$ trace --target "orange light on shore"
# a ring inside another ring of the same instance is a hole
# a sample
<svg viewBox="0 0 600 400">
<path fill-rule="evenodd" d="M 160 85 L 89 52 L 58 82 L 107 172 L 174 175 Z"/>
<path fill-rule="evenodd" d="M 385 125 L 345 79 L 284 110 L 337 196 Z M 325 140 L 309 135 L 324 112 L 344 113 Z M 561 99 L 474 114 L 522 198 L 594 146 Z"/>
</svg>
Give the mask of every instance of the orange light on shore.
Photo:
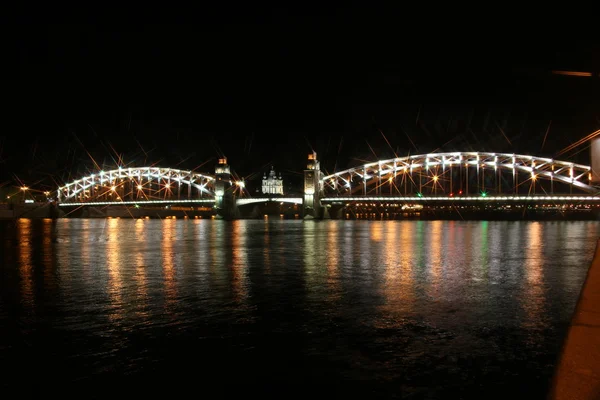
<svg viewBox="0 0 600 400">
<path fill-rule="evenodd" d="M 554 74 L 559 75 L 571 76 L 586 77 L 591 77 L 592 73 L 591 72 L 573 71 L 568 71 L 556 70 L 551 72 Z"/>
</svg>

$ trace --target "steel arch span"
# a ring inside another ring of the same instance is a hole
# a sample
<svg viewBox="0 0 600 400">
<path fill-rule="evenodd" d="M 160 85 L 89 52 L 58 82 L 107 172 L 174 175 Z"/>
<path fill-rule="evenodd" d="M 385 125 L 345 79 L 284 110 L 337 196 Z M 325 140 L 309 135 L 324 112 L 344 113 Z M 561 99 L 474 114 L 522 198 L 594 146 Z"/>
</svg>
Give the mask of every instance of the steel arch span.
<svg viewBox="0 0 600 400">
<path fill-rule="evenodd" d="M 121 202 L 125 203 L 138 201 L 143 202 L 149 202 L 171 200 L 183 201 L 187 200 L 214 199 L 214 176 L 197 173 L 192 171 L 157 167 L 129 167 L 94 173 L 68 183 L 57 190 L 57 200 L 61 203 L 92 203 Z"/>
<path fill-rule="evenodd" d="M 381 195 L 395 196 L 402 195 L 422 196 L 433 195 L 459 196 L 478 195 L 486 196 L 491 195 L 548 194 L 597 193 L 599 188 L 591 185 L 591 166 L 529 155 L 483 152 L 448 152 L 415 155 L 372 162 L 325 176 L 321 180 L 324 196 Z"/>
</svg>

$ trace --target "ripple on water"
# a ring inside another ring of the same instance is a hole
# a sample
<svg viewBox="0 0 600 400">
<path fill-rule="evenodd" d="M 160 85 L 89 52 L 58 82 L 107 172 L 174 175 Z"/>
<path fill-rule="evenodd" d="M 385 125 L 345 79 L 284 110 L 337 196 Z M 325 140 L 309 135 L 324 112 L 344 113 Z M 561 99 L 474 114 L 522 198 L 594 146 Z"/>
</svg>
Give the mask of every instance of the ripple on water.
<svg viewBox="0 0 600 400">
<path fill-rule="evenodd" d="M 62 393 L 145 394 L 221 391 L 223 396 L 253 393 L 267 397 L 325 395 L 341 397 L 422 398 L 504 398 L 519 393 L 531 398 L 543 398 L 600 230 L 596 222 L 584 222 L 330 221 L 315 221 L 95 220 L 71 220 L 0 223 L 0 330 L 0 356 L 9 367 L 3 385 L 8 388 L 36 385 L 47 388 L 65 385 Z"/>
</svg>

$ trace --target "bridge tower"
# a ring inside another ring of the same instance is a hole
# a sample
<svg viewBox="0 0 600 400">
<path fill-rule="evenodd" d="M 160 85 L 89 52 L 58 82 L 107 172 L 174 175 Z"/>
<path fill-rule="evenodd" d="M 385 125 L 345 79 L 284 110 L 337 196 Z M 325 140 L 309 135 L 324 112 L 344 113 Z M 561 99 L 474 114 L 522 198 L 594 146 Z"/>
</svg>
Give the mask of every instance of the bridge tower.
<svg viewBox="0 0 600 400">
<path fill-rule="evenodd" d="M 217 218 L 224 219 L 233 219 L 235 212 L 235 200 L 233 194 L 234 189 L 232 184 L 231 177 L 230 167 L 227 163 L 227 157 L 219 158 L 218 163 L 215 167 L 215 206 L 217 214 Z"/>
<path fill-rule="evenodd" d="M 322 182 L 322 173 L 320 169 L 320 164 L 317 158 L 317 153 L 313 151 L 312 153 L 308 155 L 308 160 L 307 167 L 304 171 L 304 205 L 303 203 L 304 218 L 310 218 L 308 219 L 319 218 L 321 215 L 321 204 L 320 199 L 323 191 Z"/>
<path fill-rule="evenodd" d="M 590 156 L 591 162 L 591 184 L 596 185 L 600 184 L 600 138 L 595 138 L 591 140 L 591 147 L 590 145 L 591 152 Z"/>
</svg>

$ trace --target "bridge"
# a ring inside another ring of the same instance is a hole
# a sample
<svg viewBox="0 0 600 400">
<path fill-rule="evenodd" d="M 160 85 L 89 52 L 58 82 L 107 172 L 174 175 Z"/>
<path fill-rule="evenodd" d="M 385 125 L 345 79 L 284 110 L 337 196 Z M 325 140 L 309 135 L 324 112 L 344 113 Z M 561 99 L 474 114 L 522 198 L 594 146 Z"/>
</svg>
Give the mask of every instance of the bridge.
<svg viewBox="0 0 600 400">
<path fill-rule="evenodd" d="M 591 166 L 529 155 L 470 151 L 422 154 L 375 161 L 327 175 L 322 171 L 315 152 L 309 154 L 304 174 L 302 197 L 282 196 L 266 196 L 252 197 L 245 189 L 245 181 L 234 179 L 226 158 L 220 158 L 212 174 L 178 169 L 158 167 L 122 167 L 108 171 L 100 171 L 77 179 L 57 189 L 56 198 L 58 206 L 63 209 L 119 206 L 133 209 L 159 207 L 171 208 L 186 207 L 190 210 L 201 210 L 218 218 L 235 218 L 239 216 L 239 210 L 248 205 L 262 203 L 288 204 L 294 207 L 296 217 L 311 218 L 367 218 L 421 212 L 428 210 L 492 209 L 497 210 L 532 208 L 550 210 L 594 209 L 600 206 L 600 188 L 595 183 L 599 181 Z"/>
</svg>

